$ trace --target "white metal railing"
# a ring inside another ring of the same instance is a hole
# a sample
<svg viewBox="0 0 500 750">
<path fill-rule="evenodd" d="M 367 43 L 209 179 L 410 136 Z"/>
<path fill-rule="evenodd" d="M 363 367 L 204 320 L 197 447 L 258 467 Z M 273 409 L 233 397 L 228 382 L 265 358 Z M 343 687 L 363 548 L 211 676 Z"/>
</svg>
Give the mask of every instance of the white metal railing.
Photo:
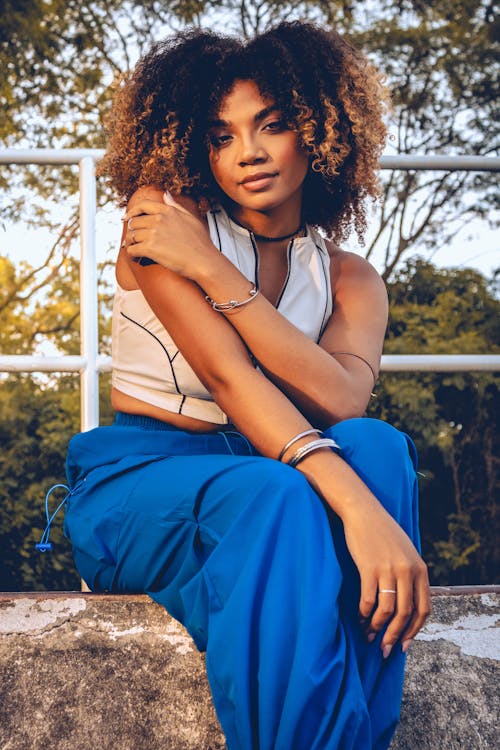
<svg viewBox="0 0 500 750">
<path fill-rule="evenodd" d="M 96 199 L 95 162 L 105 153 L 98 149 L 0 149 L 0 164 L 44 164 L 48 165 L 69 164 L 79 164 L 80 215 L 80 290 L 81 356 L 0 355 L 0 372 L 81 372 L 81 428 L 83 432 L 99 425 L 99 400 L 98 379 L 99 373 L 111 370 L 111 359 L 98 354 L 97 270 L 95 225 L 96 219 Z M 383 355 L 382 360 L 382 370 L 387 371 L 500 371 L 500 355 Z M 421 156 L 396 155 L 381 157 L 380 164 L 382 169 L 433 170 L 500 171 L 500 158 L 486 156 Z"/>
</svg>

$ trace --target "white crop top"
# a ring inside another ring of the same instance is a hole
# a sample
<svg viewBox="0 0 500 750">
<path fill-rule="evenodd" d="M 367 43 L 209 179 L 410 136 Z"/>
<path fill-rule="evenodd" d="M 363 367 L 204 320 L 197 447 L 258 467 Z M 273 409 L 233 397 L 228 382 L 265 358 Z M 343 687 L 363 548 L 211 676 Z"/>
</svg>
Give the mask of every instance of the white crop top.
<svg viewBox="0 0 500 750">
<path fill-rule="evenodd" d="M 228 424 L 228 417 L 213 400 L 211 395 L 201 382 L 150 307 L 140 290 L 127 291 L 118 286 L 114 299 L 112 325 L 112 358 L 113 362 L 112 385 L 123 393 L 169 411 L 217 424 Z M 329 269 L 329 255 L 322 237 L 308 225 L 307 236 L 293 239 L 288 246 L 288 272 L 276 306 L 278 311 L 310 339 L 318 341 L 332 312 L 332 298 Z M 231 220 L 222 207 L 208 212 L 207 216 L 211 240 L 230 261 L 258 288 L 258 250 L 252 233 Z"/>
</svg>

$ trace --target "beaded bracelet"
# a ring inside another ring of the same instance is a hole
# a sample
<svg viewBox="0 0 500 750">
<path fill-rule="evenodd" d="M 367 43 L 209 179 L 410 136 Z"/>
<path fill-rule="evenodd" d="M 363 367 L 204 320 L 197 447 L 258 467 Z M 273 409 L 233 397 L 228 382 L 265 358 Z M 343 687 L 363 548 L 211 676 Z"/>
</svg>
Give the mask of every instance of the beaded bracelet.
<svg viewBox="0 0 500 750">
<path fill-rule="evenodd" d="M 340 450 L 340 446 L 336 442 L 336 441 L 330 438 L 322 438 L 310 442 L 298 448 L 297 450 L 287 462 L 290 467 L 295 468 L 307 455 L 320 449 L 328 447 Z"/>
<path fill-rule="evenodd" d="M 296 442 L 303 437 L 313 434 L 317 434 L 321 435 L 323 433 L 318 429 L 312 428 L 298 434 L 285 444 L 280 453 L 277 460 L 281 462 L 287 450 Z"/>
<path fill-rule="evenodd" d="M 210 304 L 215 311 L 222 312 L 232 310 L 239 307 L 243 306 L 254 300 L 259 293 L 259 290 L 254 286 L 249 293 L 249 297 L 243 301 L 231 300 L 222 303 L 218 303 L 206 294 L 205 300 Z"/>
</svg>

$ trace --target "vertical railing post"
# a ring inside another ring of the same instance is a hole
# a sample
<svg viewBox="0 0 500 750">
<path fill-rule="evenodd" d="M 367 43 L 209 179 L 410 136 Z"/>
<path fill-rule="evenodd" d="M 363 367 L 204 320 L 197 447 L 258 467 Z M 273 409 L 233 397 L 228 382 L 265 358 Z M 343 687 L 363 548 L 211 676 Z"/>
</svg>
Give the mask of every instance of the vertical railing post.
<svg viewBox="0 0 500 750">
<path fill-rule="evenodd" d="M 84 157 L 79 163 L 80 211 L 80 287 L 81 353 L 86 362 L 81 374 L 81 429 L 86 432 L 99 424 L 99 389 L 97 364 L 98 346 L 98 307 L 97 284 L 96 235 L 96 186 L 94 160 L 90 157 Z"/>
</svg>

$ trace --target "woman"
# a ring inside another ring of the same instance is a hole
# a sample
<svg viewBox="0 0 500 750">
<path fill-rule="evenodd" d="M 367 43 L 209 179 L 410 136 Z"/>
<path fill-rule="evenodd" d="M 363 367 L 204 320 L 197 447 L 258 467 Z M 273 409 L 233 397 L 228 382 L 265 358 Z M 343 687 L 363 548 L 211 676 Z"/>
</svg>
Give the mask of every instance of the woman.
<svg viewBox="0 0 500 750">
<path fill-rule="evenodd" d="M 387 299 L 382 281 L 366 261 L 337 247 L 353 224 L 361 236 L 366 225 L 365 198 L 377 196 L 376 164 L 384 141 L 384 90 L 379 76 L 363 56 L 338 35 L 298 22 L 283 24 L 247 43 L 195 30 L 154 46 L 118 92 L 110 123 L 111 139 L 103 167 L 127 208 L 116 271 L 118 285 L 113 314 L 113 406 L 118 411 L 114 425 L 75 436 L 69 447 L 68 472 L 71 490 L 65 524 L 80 572 L 93 591 L 145 591 L 186 626 L 199 648 L 207 652 L 207 670 L 215 705 L 230 749 L 322 750 L 388 748 L 399 714 L 405 653 L 430 610 L 427 570 L 418 553 L 415 460 L 412 442 L 387 424 L 362 418 L 377 375 L 387 318 Z"/>
</svg>

